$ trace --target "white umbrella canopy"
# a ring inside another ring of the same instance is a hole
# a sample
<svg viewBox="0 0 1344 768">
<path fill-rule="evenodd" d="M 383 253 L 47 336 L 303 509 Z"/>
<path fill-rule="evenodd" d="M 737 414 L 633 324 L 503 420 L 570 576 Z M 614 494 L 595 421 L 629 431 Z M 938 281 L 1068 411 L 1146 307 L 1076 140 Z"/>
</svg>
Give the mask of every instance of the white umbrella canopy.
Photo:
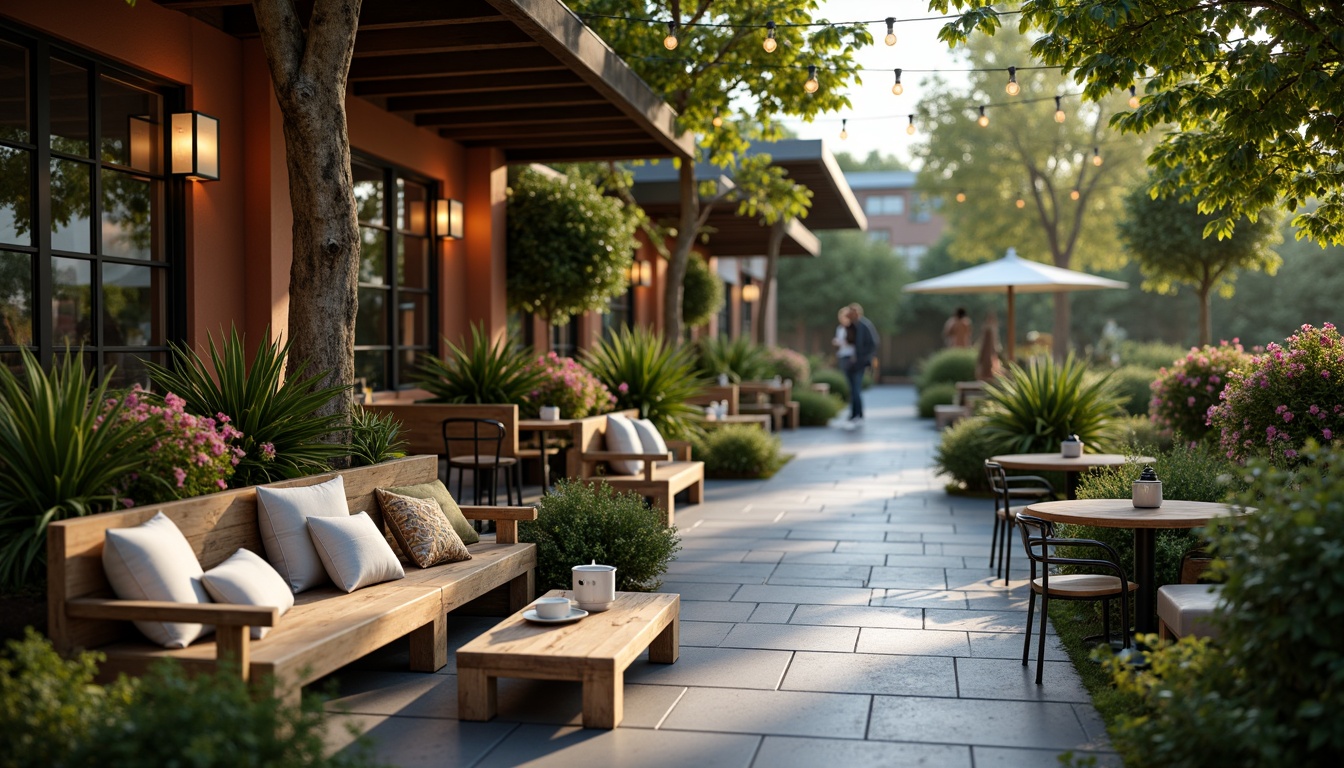
<svg viewBox="0 0 1344 768">
<path fill-rule="evenodd" d="M 1021 258 L 1017 254 L 1015 248 L 1009 248 L 1004 258 L 937 277 L 912 283 L 904 287 L 904 292 L 946 294 L 975 293 L 1007 293 L 1007 359 L 1013 360 L 1015 348 L 1015 316 L 1014 297 L 1016 293 L 1033 293 L 1128 288 L 1126 282 L 1091 275 Z"/>
</svg>

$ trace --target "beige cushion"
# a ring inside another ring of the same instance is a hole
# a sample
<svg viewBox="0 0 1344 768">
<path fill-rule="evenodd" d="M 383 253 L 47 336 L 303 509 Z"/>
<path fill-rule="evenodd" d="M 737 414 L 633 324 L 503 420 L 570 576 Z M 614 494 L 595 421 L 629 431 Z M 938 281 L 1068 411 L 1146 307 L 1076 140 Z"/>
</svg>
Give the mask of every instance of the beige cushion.
<svg viewBox="0 0 1344 768">
<path fill-rule="evenodd" d="M 435 481 L 416 485 L 388 488 L 387 491 L 396 495 L 435 500 L 459 537 L 465 545 L 479 543 L 479 535 L 469 521 L 465 518 L 458 505 L 442 482 L 436 479 Z"/>
<path fill-rule="evenodd" d="M 443 563 L 470 560 L 471 555 L 435 500 L 400 495 L 378 488 L 376 494 L 386 522 L 402 551 L 422 569 Z"/>
<path fill-rule="evenodd" d="M 650 419 L 637 419 L 631 421 L 638 435 L 643 452 L 667 455 L 668 447 L 663 437 Z"/>
<path fill-rule="evenodd" d="M 309 532 L 321 562 L 333 582 L 348 594 L 362 587 L 405 577 L 404 570 L 382 533 L 368 515 L 362 512 L 341 517 L 309 517 L 308 522 Z"/>
<path fill-rule="evenodd" d="M 172 521 L 161 512 L 137 527 L 107 529 L 102 558 L 107 577 L 115 594 L 121 599 L 160 601 L 193 604 L 210 603 L 210 597 L 201 581 L 202 569 L 190 544 Z M 214 631 L 213 626 L 193 623 L 177 623 L 150 621 L 135 621 L 135 625 L 149 640 L 169 648 L 185 648 L 193 641 Z"/>
<path fill-rule="evenodd" d="M 294 605 L 294 596 L 288 584 L 273 567 L 260 556 L 245 548 L 241 548 L 226 560 L 203 574 L 202 580 L 207 591 L 216 602 L 225 604 L 276 607 L 282 616 Z M 250 627 L 252 639 L 262 639 L 271 627 Z"/>
<path fill-rule="evenodd" d="M 1157 594 L 1157 616 L 1178 637 L 1190 636 L 1216 638 L 1217 633 L 1210 620 L 1221 595 L 1221 585 L 1195 584 L 1169 584 L 1159 588 Z"/>
<path fill-rule="evenodd" d="M 258 522 L 268 560 L 290 587 L 295 594 L 328 581 L 328 576 L 309 536 L 306 520 L 311 517 L 349 517 L 342 477 L 338 475 L 332 479 L 316 485 L 294 488 L 257 488 Z"/>
<path fill-rule="evenodd" d="M 608 414 L 605 435 L 605 447 L 608 452 L 625 453 L 643 453 L 644 449 L 633 423 L 626 416 L 615 414 Z M 608 461 L 608 466 L 613 474 L 624 475 L 632 475 L 643 472 L 645 462 L 636 460 Z"/>
</svg>

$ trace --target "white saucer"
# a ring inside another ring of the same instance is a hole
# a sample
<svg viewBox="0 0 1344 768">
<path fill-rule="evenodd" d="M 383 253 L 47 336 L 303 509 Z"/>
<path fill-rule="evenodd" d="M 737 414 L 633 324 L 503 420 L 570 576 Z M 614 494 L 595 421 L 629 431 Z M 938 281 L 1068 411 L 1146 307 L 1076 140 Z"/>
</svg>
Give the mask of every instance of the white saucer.
<svg viewBox="0 0 1344 768">
<path fill-rule="evenodd" d="M 538 623 L 549 624 L 569 623 L 583 618 L 589 615 L 587 611 L 573 607 L 571 607 L 570 614 L 557 618 L 544 618 L 538 615 L 535 609 L 526 610 L 523 614 L 524 619 Z"/>
</svg>

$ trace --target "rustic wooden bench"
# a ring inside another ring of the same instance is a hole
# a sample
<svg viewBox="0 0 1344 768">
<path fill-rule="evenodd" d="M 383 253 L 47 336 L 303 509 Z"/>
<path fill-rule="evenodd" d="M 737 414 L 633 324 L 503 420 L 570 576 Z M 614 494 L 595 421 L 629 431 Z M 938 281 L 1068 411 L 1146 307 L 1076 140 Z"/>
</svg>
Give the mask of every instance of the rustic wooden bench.
<svg viewBox="0 0 1344 768">
<path fill-rule="evenodd" d="M 258 525 L 255 486 L 190 499 L 54 522 L 47 529 L 49 633 L 58 651 L 68 654 L 78 649 L 98 650 L 108 656 L 99 673 L 106 679 L 120 673 L 141 674 L 157 659 L 176 658 L 190 671 L 207 671 L 226 658 L 237 664 L 242 677 L 292 701 L 303 686 L 398 638 L 409 636 L 411 670 L 432 672 L 447 664 L 446 614 L 482 596 L 503 597 L 514 611 L 532 600 L 537 546 L 517 542 L 517 521 L 536 518 L 534 507 L 462 507 L 467 519 L 496 521 L 496 539 L 469 546 L 473 559 L 424 569 L 408 564 L 405 578 L 345 593 L 331 584 L 295 595 L 295 606 L 282 617 L 270 607 L 118 600 L 106 580 L 101 557 L 106 530 L 139 525 L 160 512 L 172 519 L 190 543 L 204 569 L 213 568 L 241 547 L 265 556 Z M 431 482 L 438 476 L 435 456 L 414 456 L 378 465 L 341 471 L 350 511 L 365 511 L 382 527 L 382 517 L 373 489 Z M 167 649 L 149 642 L 130 624 L 135 619 L 215 624 L 216 632 L 184 649 Z M 297 487 L 327 481 L 332 473 L 276 483 L 270 487 Z M 274 627 L 263 640 L 250 641 L 250 626 Z"/>
<path fill-rule="evenodd" d="M 584 728 L 614 729 L 623 719 L 624 670 L 647 648 L 650 662 L 674 664 L 679 655 L 679 594 L 617 592 L 617 600 L 608 611 L 596 613 L 570 624 L 543 625 L 527 622 L 520 611 L 457 650 L 459 719 L 485 722 L 497 714 L 497 677 L 581 681 L 583 685 L 582 704 Z M 573 597 L 569 591 L 552 590 L 545 597 Z"/>
<path fill-rule="evenodd" d="M 985 397 L 985 383 L 979 381 L 955 382 L 955 402 L 951 404 L 940 404 L 934 406 L 935 425 L 937 430 L 941 430 L 955 423 L 963 418 L 969 417 L 974 411 L 976 401 Z"/>
<path fill-rule="evenodd" d="M 574 454 L 578 467 L 578 480 L 588 480 L 597 476 L 599 466 L 611 461 L 644 461 L 644 468 L 641 473 L 633 475 L 602 474 L 601 479 L 619 491 L 633 491 L 650 498 L 652 508 L 662 510 L 664 525 L 674 525 L 676 494 L 687 490 L 690 503 L 697 504 L 702 501 L 704 488 L 704 462 L 691 460 L 691 448 L 689 443 L 670 441 L 668 454 L 620 453 L 605 450 L 606 418 L 594 418 L 575 425 L 571 433 Z"/>
</svg>

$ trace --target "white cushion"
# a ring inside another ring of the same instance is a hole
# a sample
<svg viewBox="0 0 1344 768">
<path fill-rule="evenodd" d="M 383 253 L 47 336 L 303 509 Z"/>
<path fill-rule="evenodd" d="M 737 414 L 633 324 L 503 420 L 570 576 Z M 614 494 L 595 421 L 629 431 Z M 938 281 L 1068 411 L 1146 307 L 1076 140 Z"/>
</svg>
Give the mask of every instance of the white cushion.
<svg viewBox="0 0 1344 768">
<path fill-rule="evenodd" d="M 226 560 L 203 574 L 202 580 L 207 591 L 216 602 L 225 604 L 276 607 L 283 616 L 294 604 L 294 596 L 288 584 L 266 560 L 247 549 L 241 548 Z M 250 627 L 252 639 L 261 639 L 272 628 L 268 627 Z"/>
<path fill-rule="evenodd" d="M 668 447 L 664 439 L 650 419 L 636 419 L 631 422 L 639 437 L 643 452 L 648 453 L 654 453 L 666 455 L 668 451 Z"/>
<path fill-rule="evenodd" d="M 311 517 L 308 521 L 308 529 L 318 555 L 327 573 L 337 586 L 349 593 L 362 587 L 404 577 L 404 569 L 379 528 L 366 513 L 362 512 L 342 517 Z"/>
<path fill-rule="evenodd" d="M 258 522 L 268 560 L 295 594 L 328 581 L 327 574 L 308 533 L 306 520 L 311 517 L 349 517 L 342 477 L 338 475 L 331 480 L 315 485 L 293 488 L 257 488 Z"/>
<path fill-rule="evenodd" d="M 627 417 L 615 414 L 608 414 L 605 436 L 605 443 L 607 452 L 626 453 L 643 453 L 644 449 L 634 425 Z M 645 462 L 636 460 L 621 460 L 608 462 L 609 467 L 613 474 L 624 475 L 632 475 L 643 472 Z"/>
<path fill-rule="evenodd" d="M 1157 615 L 1177 637 L 1193 636 L 1217 639 L 1218 633 L 1211 620 L 1220 598 L 1222 585 L 1194 584 L 1169 584 L 1159 588 L 1157 592 Z"/>
<path fill-rule="evenodd" d="M 190 544 L 172 521 L 161 512 L 139 526 L 106 530 L 103 552 L 103 562 L 107 577 L 115 594 L 121 599 L 159 601 L 193 604 L 210 603 L 210 598 L 201 580 L 202 569 Z M 135 621 L 137 628 L 152 641 L 169 648 L 185 648 L 193 641 L 214 631 L 213 626 L 193 623 L 176 623 L 153 621 Z"/>
</svg>

